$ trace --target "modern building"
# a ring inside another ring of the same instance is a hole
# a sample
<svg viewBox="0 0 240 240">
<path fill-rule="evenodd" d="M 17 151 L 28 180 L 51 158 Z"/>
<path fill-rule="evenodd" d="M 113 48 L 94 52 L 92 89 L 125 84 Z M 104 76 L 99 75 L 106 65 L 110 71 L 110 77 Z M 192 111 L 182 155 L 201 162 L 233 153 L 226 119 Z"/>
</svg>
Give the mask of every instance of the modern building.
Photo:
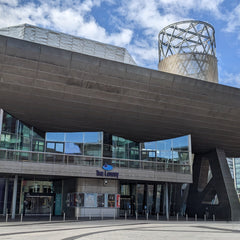
<svg viewBox="0 0 240 240">
<path fill-rule="evenodd" d="M 14 219 L 15 214 L 49 214 L 85 217 L 94 216 L 120 216 L 126 214 L 153 215 L 160 214 L 168 218 L 177 214 L 203 217 L 207 211 L 209 217 L 215 215 L 217 219 L 240 220 L 239 204 L 225 156 L 236 157 L 240 154 L 239 141 L 240 89 L 224 86 L 216 83 L 216 62 L 214 51 L 214 33 L 206 35 L 212 27 L 201 22 L 191 21 L 190 25 L 196 30 L 201 25 L 203 29 L 197 31 L 198 40 L 189 26 L 191 42 L 195 44 L 206 39 L 205 50 L 210 40 L 211 54 L 203 62 L 206 66 L 209 60 L 211 67 L 204 67 L 206 79 L 202 80 L 166 72 L 139 67 L 125 49 L 24 24 L 19 26 L 0 29 L 0 160 L 0 213 L 10 213 Z M 189 55 L 204 56 L 205 53 L 177 52 L 197 67 L 189 59 Z M 176 38 L 183 40 L 181 34 L 177 34 Z M 186 47 L 182 43 L 181 52 Z M 209 80 L 210 74 L 215 80 Z M 197 57 L 198 64 L 202 58 Z"/>
</svg>

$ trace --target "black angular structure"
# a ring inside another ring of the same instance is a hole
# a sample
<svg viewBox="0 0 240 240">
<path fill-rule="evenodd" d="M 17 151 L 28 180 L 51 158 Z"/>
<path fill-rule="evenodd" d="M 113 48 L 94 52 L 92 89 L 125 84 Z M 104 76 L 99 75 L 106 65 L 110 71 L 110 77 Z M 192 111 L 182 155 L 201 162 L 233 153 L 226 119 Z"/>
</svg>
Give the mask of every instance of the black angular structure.
<svg viewBox="0 0 240 240">
<path fill-rule="evenodd" d="M 205 216 L 211 218 L 212 220 L 214 215 L 217 219 L 223 219 L 239 221 L 240 219 L 240 214 L 239 201 L 237 197 L 236 192 L 231 174 L 226 160 L 226 156 L 223 150 L 217 149 L 204 154 L 195 155 L 193 167 L 193 183 L 190 187 L 188 200 L 187 207 L 187 213 L 194 218 L 195 214 L 201 217 Z"/>
</svg>

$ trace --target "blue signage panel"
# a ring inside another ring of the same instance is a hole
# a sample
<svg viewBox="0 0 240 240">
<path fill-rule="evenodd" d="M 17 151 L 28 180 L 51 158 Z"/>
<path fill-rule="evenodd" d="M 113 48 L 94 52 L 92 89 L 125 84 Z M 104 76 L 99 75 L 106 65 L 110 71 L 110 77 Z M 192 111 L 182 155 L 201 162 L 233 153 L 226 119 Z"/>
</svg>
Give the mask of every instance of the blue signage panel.
<svg viewBox="0 0 240 240">
<path fill-rule="evenodd" d="M 55 215 L 58 216 L 62 214 L 62 195 L 61 193 L 57 193 L 55 197 Z"/>
</svg>

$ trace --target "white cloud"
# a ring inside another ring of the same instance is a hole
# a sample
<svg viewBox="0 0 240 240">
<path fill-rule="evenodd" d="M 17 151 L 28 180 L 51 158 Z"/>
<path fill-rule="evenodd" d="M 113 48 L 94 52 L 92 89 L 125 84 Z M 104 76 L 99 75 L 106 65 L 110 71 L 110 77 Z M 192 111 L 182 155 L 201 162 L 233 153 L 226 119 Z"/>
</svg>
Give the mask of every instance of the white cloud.
<svg viewBox="0 0 240 240">
<path fill-rule="evenodd" d="M 40 0 L 36 1 L 30 0 L 25 1 L 17 0 L 0 0 L 0 27 L 4 27 L 13 25 L 17 25 L 25 23 L 41 26 L 62 32 L 124 47 L 126 47 L 139 65 L 156 68 L 158 63 L 157 36 L 162 28 L 174 22 L 188 19 L 190 11 L 197 11 L 208 12 L 217 17 L 219 14 L 219 8 L 223 0 L 217 0 L 213 1 L 205 0 L 143 0 L 139 1 L 133 0 L 124 0 L 120 1 L 112 0 L 67 0 L 69 1 L 59 0 L 52 1 L 46 0 Z M 108 20 L 114 27 L 107 29 L 104 25 L 100 25 L 96 16 L 92 16 L 92 10 L 100 7 L 103 2 L 112 5 L 111 13 L 103 12 Z"/>
<path fill-rule="evenodd" d="M 226 72 L 223 72 L 222 76 L 219 81 L 219 83 L 230 86 L 232 86 L 240 88 L 240 73 L 234 74 Z"/>
<path fill-rule="evenodd" d="M 0 5 L 3 4 L 4 4 L 15 7 L 18 5 L 18 0 L 0 0 Z"/>
<path fill-rule="evenodd" d="M 228 32 L 234 32 L 240 29 L 240 4 L 236 6 L 232 11 L 228 13 L 228 15 L 226 19 L 227 21 L 227 26 L 224 30 Z M 240 38 L 240 35 L 239 36 Z"/>
<path fill-rule="evenodd" d="M 15 6 L 17 4 L 16 1 L 14 6 L 9 4 L 0 4 L 0 27 L 4 27 L 26 23 L 45 27 L 62 32 L 80 36 L 111 44 L 122 46 L 129 44 L 132 38 L 132 30 L 125 28 L 118 28 L 116 32 L 112 33 L 107 32 L 105 28 L 99 25 L 94 17 L 90 15 L 90 13 L 93 7 L 99 7 L 102 1 L 112 2 L 108 0 L 87 0 L 80 2 L 75 0 L 61 1 L 60 0 L 54 1 L 40 0 L 39 5 L 36 2 L 30 1 L 25 4 Z M 0 0 L 4 3 L 8 1 Z"/>
</svg>

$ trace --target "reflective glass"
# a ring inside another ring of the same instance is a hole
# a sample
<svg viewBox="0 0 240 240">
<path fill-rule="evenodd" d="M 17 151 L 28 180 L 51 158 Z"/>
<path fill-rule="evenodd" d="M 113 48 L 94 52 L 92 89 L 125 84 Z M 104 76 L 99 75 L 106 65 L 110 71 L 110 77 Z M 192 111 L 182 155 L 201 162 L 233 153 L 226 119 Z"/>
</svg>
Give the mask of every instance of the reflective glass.
<svg viewBox="0 0 240 240">
<path fill-rule="evenodd" d="M 4 112 L 3 116 L 2 131 L 5 131 L 9 133 L 15 133 L 16 131 L 16 124 L 17 120 L 9 114 L 5 112 Z"/>
<path fill-rule="evenodd" d="M 83 133 L 81 132 L 69 132 L 71 133 L 66 133 L 66 142 L 70 142 L 83 143 Z"/>
<path fill-rule="evenodd" d="M 102 154 L 101 148 L 101 144 L 84 144 L 84 155 L 91 156 L 101 156 Z"/>
<path fill-rule="evenodd" d="M 2 132 L 1 134 L 1 138 L 0 147 L 2 148 L 11 149 L 15 149 L 16 147 L 16 134 L 6 133 Z"/>
<path fill-rule="evenodd" d="M 82 155 L 83 153 L 83 144 L 81 143 L 76 143 L 66 142 L 65 145 L 65 153 L 68 154 L 78 154 Z"/>
<path fill-rule="evenodd" d="M 32 143 L 32 151 L 40 151 L 40 152 L 44 151 L 44 141 L 40 139 L 33 138 Z"/>
<path fill-rule="evenodd" d="M 47 132 L 46 135 L 46 139 L 47 141 L 62 142 L 64 141 L 64 133 L 51 132 Z"/>
<path fill-rule="evenodd" d="M 31 132 L 32 134 L 31 128 L 25 125 L 19 121 L 18 131 L 18 135 L 25 136 L 23 137 L 28 137 L 30 138 L 31 136 Z"/>
<path fill-rule="evenodd" d="M 84 143 L 101 143 L 102 141 L 102 137 L 100 136 L 102 136 L 101 132 L 84 132 Z"/>
<path fill-rule="evenodd" d="M 167 140 L 157 141 L 157 149 L 161 151 L 171 151 L 172 149 L 172 140 L 170 139 Z"/>
<path fill-rule="evenodd" d="M 64 151 L 64 147 L 63 143 L 56 143 L 55 142 L 56 146 L 55 148 L 56 152 L 61 153 L 65 152 Z"/>
<path fill-rule="evenodd" d="M 143 149 L 149 150 L 150 149 L 156 150 L 156 142 L 145 142 L 143 146 Z"/>
<path fill-rule="evenodd" d="M 188 151 L 188 136 L 183 136 L 181 137 L 172 139 L 173 143 L 173 150 L 180 151 Z"/>
<path fill-rule="evenodd" d="M 47 143 L 46 150 L 46 152 L 55 152 L 55 143 Z"/>
</svg>

